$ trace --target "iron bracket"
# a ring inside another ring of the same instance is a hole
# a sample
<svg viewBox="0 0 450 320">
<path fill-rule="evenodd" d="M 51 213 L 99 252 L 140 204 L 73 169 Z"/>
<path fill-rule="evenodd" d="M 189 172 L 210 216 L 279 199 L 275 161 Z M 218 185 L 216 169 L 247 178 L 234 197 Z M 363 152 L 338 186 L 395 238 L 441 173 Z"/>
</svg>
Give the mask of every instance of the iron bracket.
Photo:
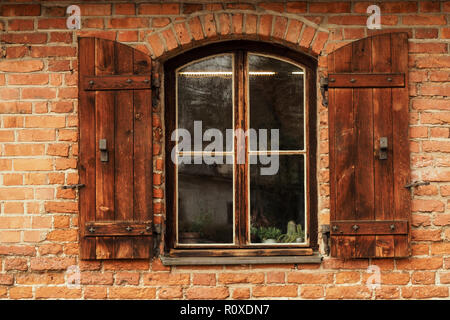
<svg viewBox="0 0 450 320">
<path fill-rule="evenodd" d="M 328 107 L 328 78 L 326 77 L 321 77 L 320 80 L 320 90 L 322 97 L 322 102 L 323 106 Z"/>
<path fill-rule="evenodd" d="M 324 245 L 324 250 L 326 255 L 329 255 L 330 253 L 330 225 L 326 224 L 328 225 L 321 225 L 321 232 Z"/>
<path fill-rule="evenodd" d="M 404 187 L 409 189 L 413 187 L 421 186 L 425 185 L 429 185 L 431 183 L 428 181 L 415 181 L 413 182 L 408 184 L 404 186 Z"/>
</svg>

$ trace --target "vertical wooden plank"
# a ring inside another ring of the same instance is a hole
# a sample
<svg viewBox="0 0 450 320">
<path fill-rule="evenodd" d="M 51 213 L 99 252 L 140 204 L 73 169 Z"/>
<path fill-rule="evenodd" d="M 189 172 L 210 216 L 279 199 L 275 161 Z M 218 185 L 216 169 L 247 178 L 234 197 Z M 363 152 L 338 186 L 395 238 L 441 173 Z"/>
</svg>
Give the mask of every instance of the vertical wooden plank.
<svg viewBox="0 0 450 320">
<path fill-rule="evenodd" d="M 374 139 L 375 149 L 379 151 L 379 142 L 381 137 L 388 137 L 388 158 L 385 160 L 380 160 L 377 152 L 374 168 L 375 192 L 375 220 L 391 220 L 393 217 L 393 157 L 392 148 L 393 144 L 392 127 L 392 97 L 390 88 L 373 88 L 373 95 L 374 121 Z M 382 72 L 391 73 L 391 41 L 390 34 L 384 34 L 373 37 L 372 46 L 373 68 L 373 73 Z M 376 257 L 382 257 L 394 256 L 394 245 L 393 236 L 387 235 L 376 237 Z"/>
<path fill-rule="evenodd" d="M 353 88 L 353 108 L 355 115 L 355 130 L 356 140 L 355 146 L 356 151 L 355 158 L 355 183 L 356 187 L 355 200 L 355 220 L 374 220 L 374 166 L 373 119 L 372 88 Z M 352 46 L 352 60 L 351 62 L 352 72 L 365 72 L 370 73 L 372 70 L 372 38 L 366 38 L 353 43 Z M 355 243 L 355 256 L 360 257 L 375 256 L 375 236 L 356 236 Z"/>
<path fill-rule="evenodd" d="M 111 91 L 97 91 L 95 108 L 96 110 L 96 138 L 95 149 L 97 169 L 96 174 L 96 221 L 110 221 L 115 219 L 114 194 L 114 173 L 115 161 L 114 156 L 115 152 L 114 115 L 115 93 Z M 96 56 L 95 61 L 96 75 L 109 75 L 114 74 L 114 59 L 115 53 L 114 46 L 114 42 L 101 39 L 96 39 Z M 113 237 L 96 237 L 96 257 L 99 259 L 109 259 L 114 257 L 114 241 Z M 100 161 L 99 139 L 106 139 L 108 150 L 108 161 L 104 162 Z"/>
<path fill-rule="evenodd" d="M 79 194 L 79 215 L 80 237 L 80 255 L 81 259 L 95 259 L 95 238 L 84 237 L 84 226 L 87 221 L 95 221 L 96 202 L 95 198 L 96 190 L 96 186 L 95 177 L 96 173 L 95 152 L 95 135 L 92 133 L 95 132 L 95 93 L 86 91 L 79 89 L 79 122 L 80 126 L 79 133 L 79 143 L 80 147 L 79 154 L 78 170 L 80 177 L 80 183 L 86 184 L 84 188 L 80 189 Z M 79 79 L 84 76 L 95 74 L 95 40 L 92 38 L 79 38 Z"/>
<path fill-rule="evenodd" d="M 116 92 L 115 107 L 115 175 L 114 197 L 115 199 L 115 221 L 133 221 L 133 184 L 133 140 L 134 132 L 133 119 L 134 115 L 133 100 L 133 90 L 122 90 Z M 133 72 L 133 53 L 134 49 L 125 45 L 118 43 L 114 43 L 115 49 L 114 63 L 115 67 L 115 74 L 120 75 L 131 75 Z M 133 237 L 114 237 L 115 247 L 115 258 L 133 258 Z"/>
<path fill-rule="evenodd" d="M 334 121 L 334 149 L 335 193 L 335 204 L 336 208 L 335 217 L 336 220 L 353 220 L 355 216 L 355 195 L 356 191 L 355 178 L 355 144 L 356 140 L 355 131 L 355 122 L 353 106 L 353 89 L 341 88 L 330 90 L 333 91 Z M 352 64 L 352 46 L 348 45 L 339 49 L 339 54 L 335 54 L 334 61 L 334 68 L 335 72 L 351 72 Z M 355 236 L 339 236 L 337 243 L 338 249 L 337 256 L 345 258 L 351 257 L 354 253 L 355 247 Z"/>
<path fill-rule="evenodd" d="M 391 39 L 392 72 L 399 72 L 405 74 L 405 88 L 392 88 L 393 143 L 393 169 L 394 209 L 394 220 L 411 220 L 411 198 L 410 191 L 403 187 L 409 182 L 410 176 L 410 161 L 409 138 L 408 132 L 409 130 L 409 120 L 408 65 L 408 37 L 407 33 L 392 33 Z M 395 249 L 395 256 L 400 257 L 410 256 L 409 245 L 411 232 L 408 236 L 394 235 Z"/>
<path fill-rule="evenodd" d="M 329 143 L 329 164 L 330 186 L 330 221 L 336 221 L 336 183 L 335 160 L 335 128 L 334 124 L 335 120 L 335 115 L 336 111 L 334 106 L 335 104 L 334 97 L 335 89 L 328 89 L 328 121 Z M 329 54 L 327 59 L 328 61 L 328 73 L 335 72 L 335 66 L 334 62 L 335 58 L 335 53 Z M 334 246 L 331 244 L 332 248 Z"/>
<path fill-rule="evenodd" d="M 151 94 L 151 90 L 134 90 L 134 106 L 135 110 L 134 125 L 134 218 L 135 221 L 152 221 L 152 195 L 153 191 L 152 174 L 152 119 Z M 151 237 L 135 237 L 133 250 L 135 258 L 149 258 L 153 244 Z"/>
</svg>

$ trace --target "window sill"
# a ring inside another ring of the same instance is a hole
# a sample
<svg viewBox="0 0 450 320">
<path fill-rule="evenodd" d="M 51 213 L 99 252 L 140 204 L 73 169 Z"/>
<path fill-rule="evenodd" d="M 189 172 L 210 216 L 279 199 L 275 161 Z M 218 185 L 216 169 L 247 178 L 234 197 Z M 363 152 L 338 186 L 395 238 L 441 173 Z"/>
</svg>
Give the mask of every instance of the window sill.
<svg viewBox="0 0 450 320">
<path fill-rule="evenodd" d="M 189 265 L 193 266 L 196 265 L 226 265 L 249 264 L 314 264 L 321 263 L 322 259 L 322 256 L 316 252 L 312 255 L 308 256 L 274 256 L 252 257 L 179 257 L 161 256 L 162 263 L 166 266 Z"/>
</svg>

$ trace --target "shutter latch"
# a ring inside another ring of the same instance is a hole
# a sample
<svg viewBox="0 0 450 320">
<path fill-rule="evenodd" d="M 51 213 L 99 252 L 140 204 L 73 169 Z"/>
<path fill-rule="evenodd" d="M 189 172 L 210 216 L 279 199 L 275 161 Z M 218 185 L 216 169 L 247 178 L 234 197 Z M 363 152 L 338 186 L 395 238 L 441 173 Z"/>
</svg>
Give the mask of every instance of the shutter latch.
<svg viewBox="0 0 450 320">
<path fill-rule="evenodd" d="M 320 89 L 322 97 L 322 102 L 323 106 L 328 107 L 328 78 L 326 77 L 321 77 L 320 80 Z"/>
<path fill-rule="evenodd" d="M 406 188 L 410 188 L 419 186 L 428 185 L 431 183 L 428 181 L 415 181 L 413 182 L 408 184 L 404 186 Z"/>
</svg>

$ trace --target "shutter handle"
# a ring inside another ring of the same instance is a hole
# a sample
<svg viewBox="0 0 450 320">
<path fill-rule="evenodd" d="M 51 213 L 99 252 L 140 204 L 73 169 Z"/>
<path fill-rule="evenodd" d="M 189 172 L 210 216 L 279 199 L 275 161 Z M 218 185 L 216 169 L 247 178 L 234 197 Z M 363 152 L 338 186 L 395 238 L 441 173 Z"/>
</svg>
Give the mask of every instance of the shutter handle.
<svg viewBox="0 0 450 320">
<path fill-rule="evenodd" d="M 100 159 L 101 162 L 108 162 L 108 155 L 107 144 L 107 140 L 105 139 L 100 139 L 99 141 Z"/>
<path fill-rule="evenodd" d="M 392 224 L 391 223 L 390 228 L 393 232 L 395 230 L 395 226 L 396 225 Z"/>
<path fill-rule="evenodd" d="M 357 80 L 353 78 L 351 79 L 350 80 L 351 83 L 355 83 L 356 81 Z"/>
<path fill-rule="evenodd" d="M 352 228 L 356 233 L 358 231 L 359 227 L 359 226 L 355 224 L 355 225 L 352 226 Z"/>
<path fill-rule="evenodd" d="M 95 232 L 95 228 L 91 226 L 88 230 L 90 233 L 94 233 Z"/>
<path fill-rule="evenodd" d="M 379 159 L 382 160 L 386 160 L 388 157 L 387 151 L 388 149 L 388 138 L 386 137 L 381 137 L 379 141 Z"/>
</svg>

